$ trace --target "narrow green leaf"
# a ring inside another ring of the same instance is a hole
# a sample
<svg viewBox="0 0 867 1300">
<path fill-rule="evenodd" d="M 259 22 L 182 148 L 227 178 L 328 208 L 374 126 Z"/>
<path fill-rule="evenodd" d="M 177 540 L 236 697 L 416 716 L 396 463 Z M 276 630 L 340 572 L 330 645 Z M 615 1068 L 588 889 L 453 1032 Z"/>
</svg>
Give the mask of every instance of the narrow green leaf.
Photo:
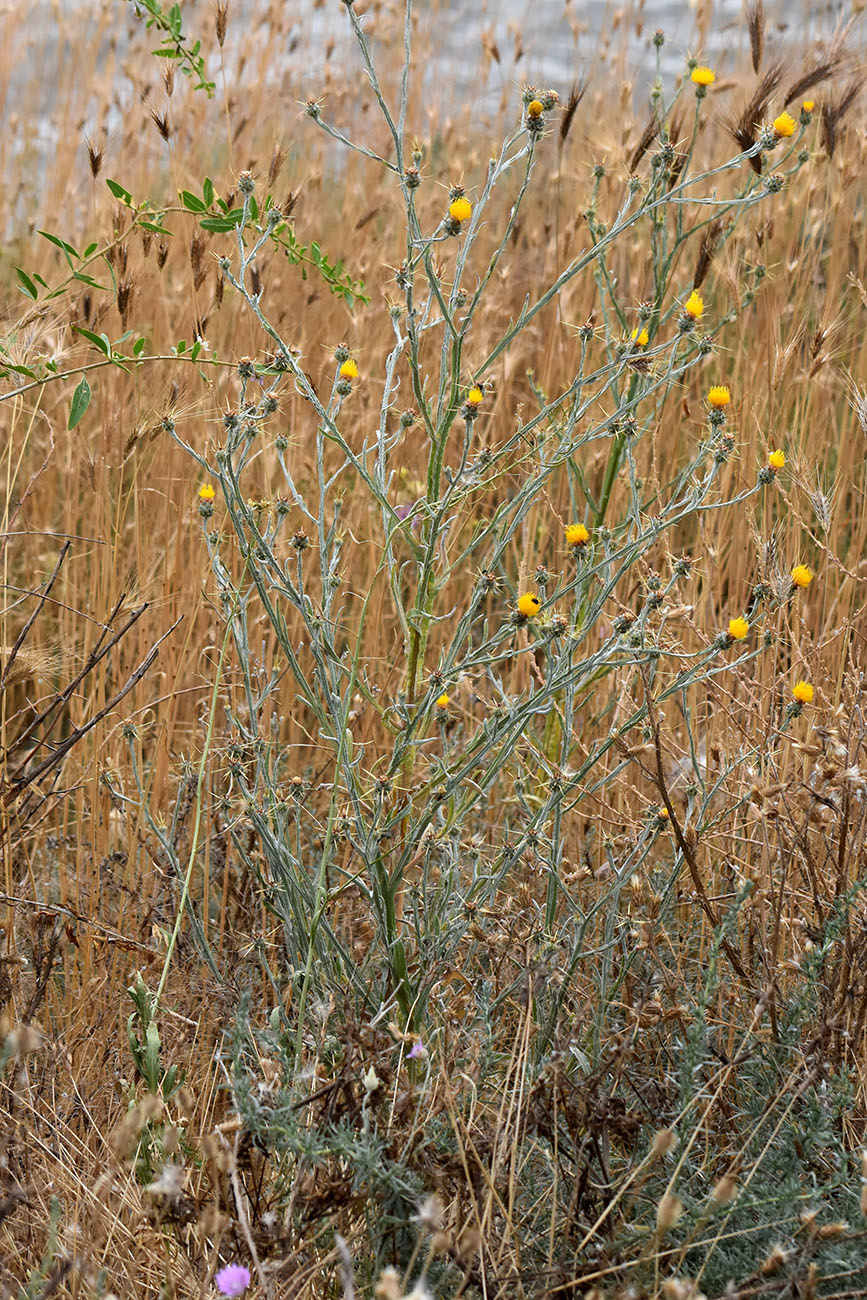
<svg viewBox="0 0 867 1300">
<path fill-rule="evenodd" d="M 18 278 L 24 291 L 31 299 L 36 300 L 38 297 L 38 292 L 32 279 L 19 267 L 15 267 L 15 271 Z"/>
<path fill-rule="evenodd" d="M 98 335 L 80 326 L 73 326 L 73 329 L 91 342 L 107 357 L 110 355 L 110 345 L 106 337 Z"/>
<path fill-rule="evenodd" d="M 82 272 L 74 271 L 71 278 L 86 284 L 91 287 L 102 290 L 107 290 L 107 287 L 100 284 L 90 276 Z"/>
<path fill-rule="evenodd" d="M 235 229 L 238 223 L 238 219 L 234 219 L 230 217 L 211 217 L 200 220 L 200 227 L 206 230 L 216 232 L 226 232 Z"/>
<path fill-rule="evenodd" d="M 75 257 L 76 259 L 81 260 L 81 256 L 72 245 L 58 237 L 44 230 L 38 230 L 40 235 L 63 251 L 69 256 Z"/>
<path fill-rule="evenodd" d="M 132 202 L 132 196 L 124 187 L 114 180 L 106 178 L 106 183 L 114 197 L 122 201 L 129 206 Z"/>
<path fill-rule="evenodd" d="M 207 211 L 207 204 L 190 191 L 183 190 L 180 194 L 181 199 L 184 206 L 188 211 L 198 213 Z"/>
<path fill-rule="evenodd" d="M 70 431 L 75 428 L 85 413 L 91 401 L 92 391 L 86 376 L 82 375 L 81 379 L 74 392 L 70 408 L 68 427 Z"/>
</svg>

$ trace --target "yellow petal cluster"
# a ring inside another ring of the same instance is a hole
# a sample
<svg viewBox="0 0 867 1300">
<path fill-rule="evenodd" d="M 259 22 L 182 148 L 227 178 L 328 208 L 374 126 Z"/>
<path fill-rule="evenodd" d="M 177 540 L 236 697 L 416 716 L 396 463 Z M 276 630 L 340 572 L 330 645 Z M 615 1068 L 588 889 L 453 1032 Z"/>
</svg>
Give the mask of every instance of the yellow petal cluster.
<svg viewBox="0 0 867 1300">
<path fill-rule="evenodd" d="M 715 81 L 715 74 L 713 70 L 706 66 L 698 66 L 692 70 L 691 77 L 692 82 L 698 86 L 705 87 L 712 85 Z"/>
<path fill-rule="evenodd" d="M 780 137 L 787 138 L 792 136 L 795 132 L 797 128 L 797 122 L 786 112 L 782 112 L 773 122 L 773 128 L 776 134 Z"/>
<path fill-rule="evenodd" d="M 567 544 L 571 546 L 580 546 L 585 544 L 589 539 L 589 531 L 583 523 L 577 523 L 566 526 L 565 530 L 565 536 Z"/>
<path fill-rule="evenodd" d="M 703 299 L 696 290 L 693 290 L 684 305 L 684 310 L 688 316 L 697 321 L 702 317 L 704 310 L 704 306 Z"/>
</svg>

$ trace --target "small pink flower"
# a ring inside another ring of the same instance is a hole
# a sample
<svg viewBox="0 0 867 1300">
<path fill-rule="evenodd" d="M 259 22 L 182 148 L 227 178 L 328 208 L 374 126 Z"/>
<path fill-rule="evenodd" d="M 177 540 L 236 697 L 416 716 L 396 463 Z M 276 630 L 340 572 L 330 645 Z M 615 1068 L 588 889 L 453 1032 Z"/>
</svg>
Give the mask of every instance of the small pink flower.
<svg viewBox="0 0 867 1300">
<path fill-rule="evenodd" d="M 251 1278 L 249 1269 L 244 1266 L 236 1264 L 229 1264 L 219 1271 L 216 1275 L 215 1281 L 218 1289 L 223 1296 L 234 1297 L 240 1296 L 250 1284 Z"/>
</svg>

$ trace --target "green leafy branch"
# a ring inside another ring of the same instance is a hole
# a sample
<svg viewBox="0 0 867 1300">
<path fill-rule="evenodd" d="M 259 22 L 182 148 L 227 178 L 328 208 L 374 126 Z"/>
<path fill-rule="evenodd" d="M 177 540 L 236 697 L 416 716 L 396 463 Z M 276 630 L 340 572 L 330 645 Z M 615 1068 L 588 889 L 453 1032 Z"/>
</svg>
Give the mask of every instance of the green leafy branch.
<svg viewBox="0 0 867 1300">
<path fill-rule="evenodd" d="M 283 218 L 269 194 L 261 207 L 253 194 L 249 200 L 249 211 L 245 229 L 251 229 L 260 235 L 268 233 L 274 245 L 283 249 L 290 263 L 301 267 L 302 278 L 307 279 L 307 266 L 313 267 L 320 275 L 332 293 L 342 297 L 350 308 L 358 301 L 366 305 L 370 302 L 370 297 L 364 293 L 363 281 L 355 281 L 345 269 L 342 259 L 331 262 L 317 241 L 302 245 L 296 238 L 292 224 Z M 227 201 L 215 196 L 213 182 L 206 177 L 201 198 L 188 190 L 181 191 L 180 196 L 184 209 L 198 217 L 201 228 L 211 232 L 227 232 L 236 230 L 243 224 L 244 207 L 231 207 Z"/>
<path fill-rule="evenodd" d="M 209 98 L 214 95 L 215 83 L 205 77 L 204 59 L 201 53 L 201 42 L 197 40 L 191 45 L 187 44 L 183 32 L 183 22 L 180 6 L 176 3 L 164 11 L 157 0 L 133 0 L 133 7 L 137 17 L 147 14 L 145 25 L 148 30 L 154 27 L 164 34 L 164 43 L 152 53 L 156 57 L 176 61 L 184 75 L 198 78 L 195 90 L 205 90 Z"/>
<path fill-rule="evenodd" d="M 14 267 L 20 290 L 38 308 L 63 296 L 74 284 L 116 295 L 117 283 L 110 254 L 136 230 L 145 230 L 168 238 L 174 234 L 164 223 L 171 212 L 187 212 L 197 217 L 201 228 L 212 233 L 235 231 L 242 223 L 245 210 L 216 195 L 212 179 L 205 178 L 201 197 L 187 190 L 180 192 L 181 207 L 158 207 L 148 201 L 137 204 L 129 190 L 110 177 L 105 183 L 113 197 L 128 210 L 131 221 L 106 244 L 92 242 L 82 251 L 52 231 L 40 230 L 39 235 L 58 249 L 69 267 L 69 274 L 53 287 L 37 272 Z M 135 332 L 127 331 L 115 340 L 75 324 L 71 327 L 101 354 L 100 360 L 74 367 L 62 367 L 52 358 L 42 358 L 28 366 L 12 360 L 12 334 L 0 340 L 0 380 L 18 376 L 30 381 L 0 395 L 0 403 L 50 382 L 81 376 L 71 399 L 68 421 L 70 431 L 78 425 L 91 403 L 93 392 L 87 373 L 107 365 L 126 370 L 147 362 L 176 360 L 220 365 L 216 356 L 204 356 L 205 343 L 199 339 L 190 344 L 181 338 L 169 354 L 146 355 L 146 339 L 139 335 L 129 351 L 120 348 Z M 302 277 L 306 279 L 308 266 L 314 267 L 333 293 L 341 296 L 350 308 L 358 301 L 368 304 L 363 282 L 352 279 L 340 259 L 331 262 L 317 241 L 305 246 L 296 239 L 292 224 L 282 218 L 270 195 L 264 202 L 264 224 L 260 223 L 260 210 L 255 198 L 251 199 L 247 227 L 270 237 L 292 264 L 301 266 Z M 102 284 L 90 272 L 98 261 L 106 267 L 111 284 Z"/>
</svg>

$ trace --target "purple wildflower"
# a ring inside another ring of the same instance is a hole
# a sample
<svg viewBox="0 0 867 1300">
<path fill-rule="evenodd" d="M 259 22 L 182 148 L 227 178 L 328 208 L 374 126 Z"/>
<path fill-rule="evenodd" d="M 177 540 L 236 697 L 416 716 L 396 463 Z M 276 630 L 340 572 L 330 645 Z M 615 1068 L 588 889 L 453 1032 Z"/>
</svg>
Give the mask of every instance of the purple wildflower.
<svg viewBox="0 0 867 1300">
<path fill-rule="evenodd" d="M 240 1296 L 250 1284 L 251 1276 L 249 1269 L 242 1265 L 230 1264 L 220 1270 L 216 1275 L 215 1282 L 222 1295 L 230 1297 Z"/>
</svg>

